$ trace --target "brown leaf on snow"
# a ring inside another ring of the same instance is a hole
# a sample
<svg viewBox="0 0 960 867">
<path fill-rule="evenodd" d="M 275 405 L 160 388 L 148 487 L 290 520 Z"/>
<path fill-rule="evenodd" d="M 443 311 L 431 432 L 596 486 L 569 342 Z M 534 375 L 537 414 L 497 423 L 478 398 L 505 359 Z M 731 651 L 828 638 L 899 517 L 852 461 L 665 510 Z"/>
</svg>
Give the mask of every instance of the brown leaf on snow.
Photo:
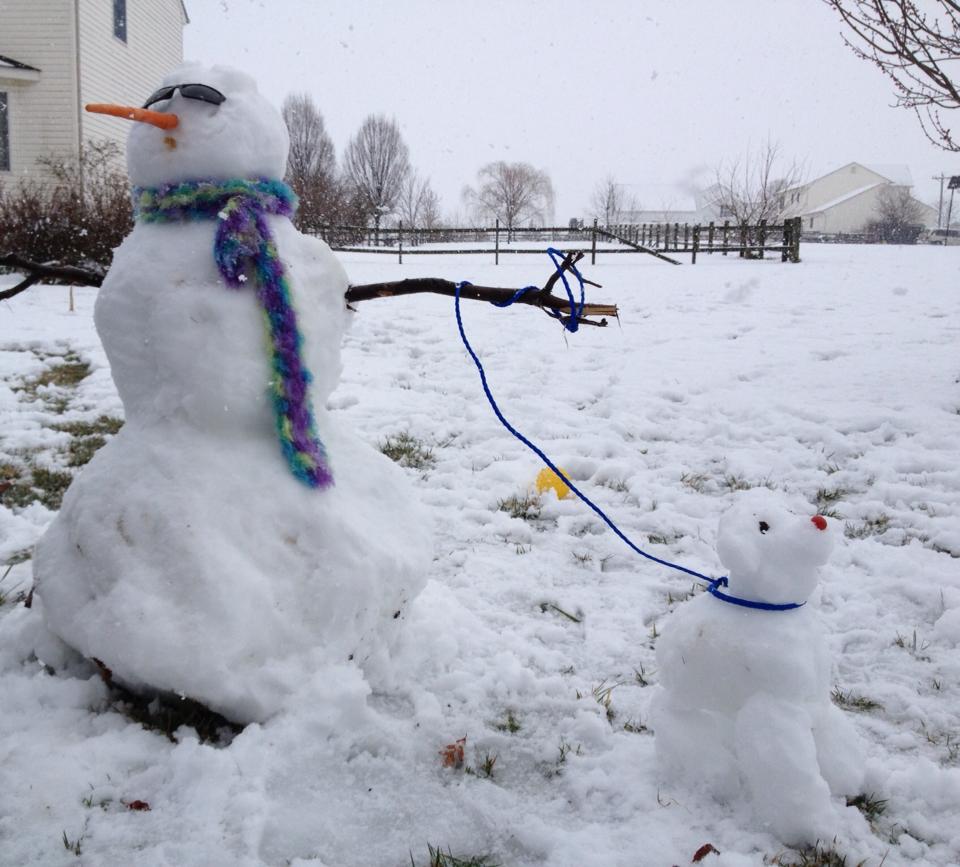
<svg viewBox="0 0 960 867">
<path fill-rule="evenodd" d="M 720 854 L 718 850 L 710 843 L 706 843 L 697 850 L 692 859 L 691 863 L 700 863 L 708 854 L 713 853 Z"/>
<path fill-rule="evenodd" d="M 464 751 L 467 738 L 465 736 L 446 746 L 439 753 L 442 758 L 443 767 L 462 768 L 464 761 Z"/>
</svg>

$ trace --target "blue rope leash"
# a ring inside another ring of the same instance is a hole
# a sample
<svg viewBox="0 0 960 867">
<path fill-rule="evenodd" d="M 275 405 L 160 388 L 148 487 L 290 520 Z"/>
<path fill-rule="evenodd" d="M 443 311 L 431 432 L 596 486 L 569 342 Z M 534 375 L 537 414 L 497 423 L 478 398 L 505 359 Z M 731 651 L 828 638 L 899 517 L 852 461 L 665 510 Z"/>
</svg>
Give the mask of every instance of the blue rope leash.
<svg viewBox="0 0 960 867">
<path fill-rule="evenodd" d="M 460 337 L 478 371 L 484 393 L 497 418 L 506 429 L 529 449 L 574 492 L 579 499 L 587 506 L 635 553 L 655 563 L 690 575 L 708 583 L 707 591 L 717 598 L 728 603 L 757 610 L 780 611 L 796 609 L 807 603 L 773 604 L 744 599 L 721 592 L 718 588 L 728 586 L 728 579 L 724 577 L 715 579 L 683 566 L 649 554 L 640 548 L 620 530 L 618 526 L 588 497 L 574 484 L 540 448 L 512 426 L 502 413 L 491 392 L 482 363 L 467 338 L 463 324 L 460 304 L 462 287 L 473 285 L 468 281 L 462 281 L 456 285 L 455 300 L 455 314 Z M 563 254 L 554 248 L 548 248 L 547 252 L 563 283 L 570 306 L 570 315 L 565 321 L 560 311 L 552 308 L 545 308 L 549 315 L 562 321 L 565 329 L 571 332 L 577 332 L 585 301 L 584 279 L 574 264 L 569 267 L 579 282 L 580 302 L 575 301 L 573 291 L 561 266 Z M 496 307 L 505 308 L 511 306 L 530 291 L 540 291 L 539 287 L 528 286 L 516 291 L 511 298 L 503 302 L 492 302 Z"/>
</svg>

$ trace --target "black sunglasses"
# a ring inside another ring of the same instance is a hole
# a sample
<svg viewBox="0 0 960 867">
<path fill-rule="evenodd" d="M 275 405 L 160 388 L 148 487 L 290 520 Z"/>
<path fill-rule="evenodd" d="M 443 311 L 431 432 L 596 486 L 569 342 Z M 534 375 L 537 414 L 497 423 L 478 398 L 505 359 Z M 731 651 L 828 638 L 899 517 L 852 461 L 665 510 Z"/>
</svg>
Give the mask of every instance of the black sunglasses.
<svg viewBox="0 0 960 867">
<path fill-rule="evenodd" d="M 161 88 L 152 94 L 144 104 L 142 108 L 147 108 L 155 103 L 170 99 L 178 89 L 184 98 L 193 99 L 216 105 L 222 104 L 226 98 L 221 92 L 207 85 L 195 83 L 181 84 Z"/>
</svg>

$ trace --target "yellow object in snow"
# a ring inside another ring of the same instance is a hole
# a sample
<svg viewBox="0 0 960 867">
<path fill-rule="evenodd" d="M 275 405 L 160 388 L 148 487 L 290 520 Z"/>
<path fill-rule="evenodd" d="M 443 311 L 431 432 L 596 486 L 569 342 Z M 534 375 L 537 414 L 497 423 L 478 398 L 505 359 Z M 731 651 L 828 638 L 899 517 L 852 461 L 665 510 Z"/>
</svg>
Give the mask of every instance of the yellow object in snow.
<svg viewBox="0 0 960 867">
<path fill-rule="evenodd" d="M 564 499 L 570 494 L 570 487 L 552 470 L 548 467 L 544 467 L 539 473 L 536 479 L 535 484 L 537 492 L 541 494 L 553 489 L 558 499 Z M 566 475 L 566 470 L 559 468 Z"/>
</svg>

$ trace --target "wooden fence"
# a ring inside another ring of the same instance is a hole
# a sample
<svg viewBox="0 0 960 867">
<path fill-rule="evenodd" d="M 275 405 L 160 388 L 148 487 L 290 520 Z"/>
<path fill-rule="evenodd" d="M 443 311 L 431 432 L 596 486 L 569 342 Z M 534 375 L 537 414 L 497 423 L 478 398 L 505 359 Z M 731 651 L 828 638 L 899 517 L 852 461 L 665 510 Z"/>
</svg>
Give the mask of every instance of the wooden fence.
<svg viewBox="0 0 960 867">
<path fill-rule="evenodd" d="M 542 253 L 547 245 L 561 245 L 564 251 L 589 253 L 594 265 L 598 255 L 633 253 L 649 254 L 673 264 L 681 263 L 667 254 L 689 253 L 693 265 L 699 255 L 737 253 L 740 257 L 756 259 L 779 253 L 783 262 L 799 262 L 800 219 L 789 219 L 780 224 L 768 225 L 765 220 L 755 225 L 723 223 L 695 224 L 628 224 L 601 226 L 595 220 L 591 226 L 508 229 L 500 226 L 499 221 L 492 227 L 450 228 L 405 228 L 402 223 L 394 227 L 376 229 L 356 226 L 322 226 L 316 231 L 334 250 L 392 255 L 402 264 L 404 256 L 452 254 L 465 255 L 493 255 L 497 265 L 501 255 Z"/>
<path fill-rule="evenodd" d="M 754 225 L 730 223 L 686 224 L 670 223 L 628 224 L 598 228 L 597 233 L 621 242 L 664 253 L 691 253 L 691 262 L 695 265 L 698 254 L 722 254 L 737 253 L 740 257 L 763 259 L 766 255 L 779 253 L 783 262 L 800 262 L 799 249 L 801 237 L 801 218 L 791 218 L 779 224 L 769 224 L 764 220 Z"/>
</svg>

